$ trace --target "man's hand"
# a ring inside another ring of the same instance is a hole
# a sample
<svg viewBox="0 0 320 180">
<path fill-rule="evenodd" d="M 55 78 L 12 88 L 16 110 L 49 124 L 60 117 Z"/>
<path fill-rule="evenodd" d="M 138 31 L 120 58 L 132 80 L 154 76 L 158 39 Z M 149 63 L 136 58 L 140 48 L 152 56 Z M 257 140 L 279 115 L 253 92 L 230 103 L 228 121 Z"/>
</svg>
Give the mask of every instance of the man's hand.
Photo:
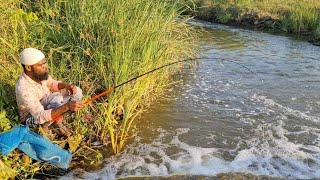
<svg viewBox="0 0 320 180">
<path fill-rule="evenodd" d="M 58 119 L 58 125 L 59 123 L 59 119 L 61 123 L 63 118 L 60 116 L 64 113 L 68 111 L 73 111 L 71 112 L 77 111 L 81 109 L 86 106 L 86 105 L 79 101 L 70 101 L 65 104 L 56 108 L 51 111 L 51 115 L 52 119 L 51 122 L 57 121 Z M 62 118 L 60 119 L 59 118 Z"/>
<path fill-rule="evenodd" d="M 77 101 L 71 101 L 67 102 L 68 109 L 71 111 L 77 111 L 83 108 L 84 106 L 85 108 L 85 104 L 81 103 L 83 102 Z"/>
<path fill-rule="evenodd" d="M 72 84 L 70 85 L 71 84 L 66 84 L 66 85 L 65 89 L 69 92 L 69 95 L 75 95 L 77 91 L 76 86 Z"/>
<path fill-rule="evenodd" d="M 62 90 L 60 89 L 66 89 L 68 91 L 69 95 L 75 95 L 77 93 L 77 89 L 75 85 L 61 82 L 58 84 L 58 89 Z"/>
</svg>

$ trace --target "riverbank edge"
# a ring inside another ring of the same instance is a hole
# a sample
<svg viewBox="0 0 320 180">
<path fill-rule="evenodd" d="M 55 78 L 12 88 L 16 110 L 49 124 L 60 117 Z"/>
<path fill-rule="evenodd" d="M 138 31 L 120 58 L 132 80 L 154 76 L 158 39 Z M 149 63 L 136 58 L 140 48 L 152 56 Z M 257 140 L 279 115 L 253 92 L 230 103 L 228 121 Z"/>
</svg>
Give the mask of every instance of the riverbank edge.
<svg viewBox="0 0 320 180">
<path fill-rule="evenodd" d="M 243 11 L 236 7 L 231 6 L 225 9 L 218 6 L 213 6 L 209 4 L 198 4 L 198 10 L 190 10 L 183 12 L 187 15 L 194 17 L 195 19 L 204 21 L 237 27 L 247 29 L 265 31 L 275 33 L 286 33 L 298 36 L 312 44 L 316 46 L 320 46 L 320 37 L 315 37 L 312 31 L 296 32 L 291 32 L 285 28 L 282 24 L 283 19 L 274 15 L 270 14 L 270 13 L 257 10 L 253 10 Z"/>
</svg>

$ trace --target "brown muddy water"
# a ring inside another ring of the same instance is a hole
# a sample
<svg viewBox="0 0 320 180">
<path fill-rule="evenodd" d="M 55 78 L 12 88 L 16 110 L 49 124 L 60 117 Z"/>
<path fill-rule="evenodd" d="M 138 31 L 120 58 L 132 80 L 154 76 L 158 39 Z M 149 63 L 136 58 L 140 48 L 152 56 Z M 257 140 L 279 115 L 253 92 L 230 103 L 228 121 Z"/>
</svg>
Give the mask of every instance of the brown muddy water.
<svg viewBox="0 0 320 180">
<path fill-rule="evenodd" d="M 182 174 L 212 176 L 222 173 L 250 173 L 256 175 L 264 175 L 289 179 L 307 179 L 320 177 L 320 48 L 303 41 L 292 38 L 208 23 L 194 22 L 195 26 L 204 28 L 206 32 L 199 29 L 199 37 L 198 42 L 203 48 L 201 56 L 210 58 L 201 60 L 199 66 L 195 68 L 186 68 L 173 79 L 179 82 L 168 89 L 166 94 L 152 105 L 150 109 L 135 121 L 138 128 L 138 136 L 124 150 L 121 154 L 105 159 L 105 165 L 103 169 L 81 175 L 82 179 L 110 179 L 148 175 L 155 176 L 177 174 Z M 71 173 L 61 179 L 75 178 Z"/>
</svg>

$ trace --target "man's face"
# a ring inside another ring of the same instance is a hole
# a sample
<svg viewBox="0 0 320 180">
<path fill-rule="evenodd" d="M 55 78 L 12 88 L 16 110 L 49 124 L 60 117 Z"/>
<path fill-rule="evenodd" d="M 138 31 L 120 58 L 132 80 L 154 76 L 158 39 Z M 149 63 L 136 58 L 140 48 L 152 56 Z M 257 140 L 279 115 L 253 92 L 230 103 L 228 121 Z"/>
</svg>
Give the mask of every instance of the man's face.
<svg viewBox="0 0 320 180">
<path fill-rule="evenodd" d="M 46 59 L 45 58 L 43 59 L 37 63 L 31 66 L 31 71 L 34 78 L 40 81 L 47 80 L 48 78 L 48 71 Z"/>
</svg>

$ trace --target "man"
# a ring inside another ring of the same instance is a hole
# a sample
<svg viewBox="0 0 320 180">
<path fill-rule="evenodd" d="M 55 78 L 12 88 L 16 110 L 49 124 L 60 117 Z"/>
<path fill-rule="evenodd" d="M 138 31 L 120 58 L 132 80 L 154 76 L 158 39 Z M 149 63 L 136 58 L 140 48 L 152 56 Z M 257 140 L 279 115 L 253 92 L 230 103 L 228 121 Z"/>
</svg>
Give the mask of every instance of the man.
<svg viewBox="0 0 320 180">
<path fill-rule="evenodd" d="M 82 90 L 74 85 L 55 80 L 49 75 L 45 55 L 40 50 L 33 48 L 25 48 L 20 55 L 20 60 L 23 67 L 23 71 L 16 84 L 16 98 L 19 110 L 19 113 L 22 123 L 30 127 L 34 127 L 40 125 L 45 133 L 49 132 L 48 128 L 52 125 L 60 131 L 60 135 L 70 137 L 70 131 L 62 125 L 63 115 L 55 121 L 51 122 L 52 120 L 69 111 L 73 112 L 79 110 L 85 106 L 84 104 L 79 101 L 82 96 Z"/>
</svg>

